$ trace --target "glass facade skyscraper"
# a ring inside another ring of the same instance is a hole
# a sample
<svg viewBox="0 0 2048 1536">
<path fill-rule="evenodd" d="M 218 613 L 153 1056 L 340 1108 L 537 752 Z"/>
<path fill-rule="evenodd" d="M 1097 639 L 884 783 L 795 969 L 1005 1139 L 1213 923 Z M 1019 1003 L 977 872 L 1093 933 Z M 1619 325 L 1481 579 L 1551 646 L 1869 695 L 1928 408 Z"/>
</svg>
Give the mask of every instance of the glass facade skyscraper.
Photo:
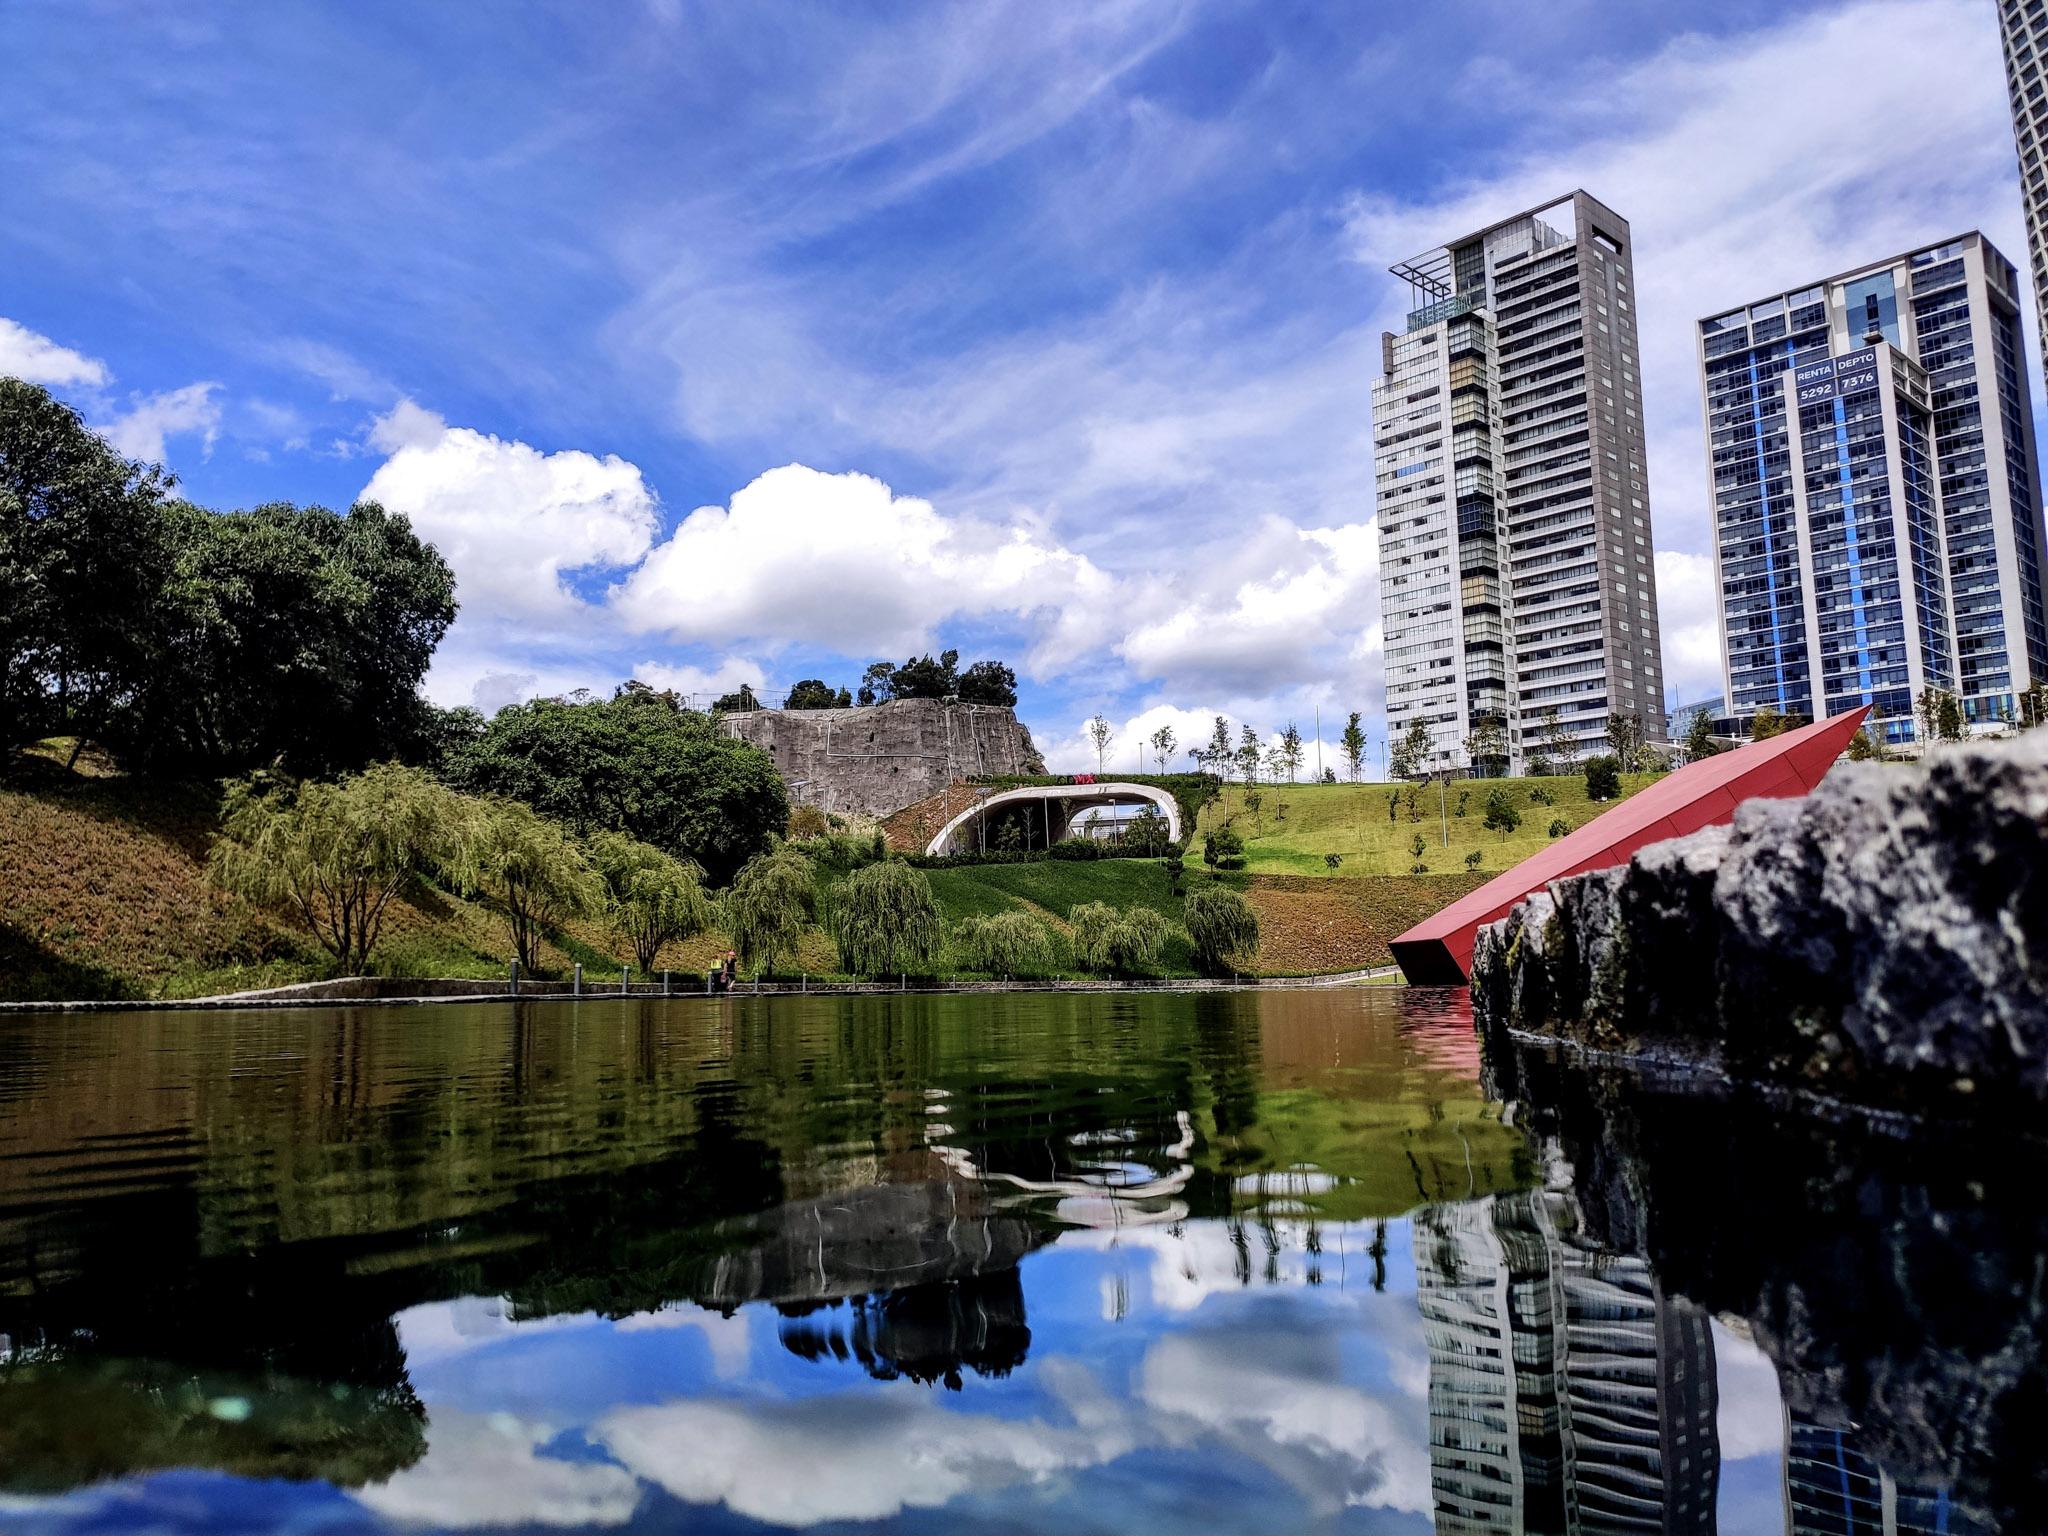
<svg viewBox="0 0 2048 1536">
<path fill-rule="evenodd" d="M 2040 486 L 2013 266 L 1975 232 L 1703 319 L 1697 328 L 1715 512 L 1715 551 L 1726 702 L 1739 723 L 1766 706 L 1815 719 L 1867 702 L 1891 741 L 1915 740 L 1914 702 L 1928 686 L 1957 692 L 1969 723 L 1983 727 L 2011 716 L 2019 690 L 2048 675 L 2048 623 L 2044 623 Z"/>
<path fill-rule="evenodd" d="M 1639 717 L 1647 740 L 1665 737 L 1652 533 L 1647 489 L 1629 225 L 1582 190 L 1469 235 L 1391 269 L 1409 284 L 1415 305 L 1404 334 L 1383 336 L 1383 376 L 1372 393 L 1390 739 L 1399 740 L 1419 720 L 1432 740 L 1426 767 L 1513 771 L 1563 738 L 1575 754 L 1603 750 L 1610 714 Z M 1499 763 L 1475 764 L 1467 745 L 1478 727 L 1498 728 L 1504 743 Z"/>
</svg>

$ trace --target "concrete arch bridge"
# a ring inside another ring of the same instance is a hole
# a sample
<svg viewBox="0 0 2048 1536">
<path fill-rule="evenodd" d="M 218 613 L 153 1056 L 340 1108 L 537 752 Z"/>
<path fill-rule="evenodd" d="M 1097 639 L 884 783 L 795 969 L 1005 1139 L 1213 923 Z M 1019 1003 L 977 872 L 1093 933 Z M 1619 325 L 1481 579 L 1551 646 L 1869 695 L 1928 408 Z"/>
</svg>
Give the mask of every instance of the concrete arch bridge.
<svg viewBox="0 0 2048 1536">
<path fill-rule="evenodd" d="M 1041 836 L 1032 840 L 1032 846 L 1046 846 L 1077 833 L 1092 815 L 1151 805 L 1165 818 L 1169 840 L 1178 844 L 1183 834 L 1179 805 L 1172 794 L 1158 787 L 1125 781 L 1099 781 L 1081 783 L 1024 786 L 1000 791 L 991 790 L 949 820 L 930 841 L 925 852 L 935 855 L 983 850 L 992 817 L 1008 808 L 1024 806 L 1038 813 L 1029 819 Z"/>
</svg>

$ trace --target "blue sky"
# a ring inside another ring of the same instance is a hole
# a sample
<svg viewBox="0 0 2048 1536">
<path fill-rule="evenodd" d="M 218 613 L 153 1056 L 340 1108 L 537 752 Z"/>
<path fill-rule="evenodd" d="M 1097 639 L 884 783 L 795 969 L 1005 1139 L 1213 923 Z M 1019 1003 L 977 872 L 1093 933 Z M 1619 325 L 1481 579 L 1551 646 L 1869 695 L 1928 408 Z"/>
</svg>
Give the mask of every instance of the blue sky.
<svg viewBox="0 0 2048 1536">
<path fill-rule="evenodd" d="M 936 644 L 1010 658 L 1024 675 L 1023 714 L 1058 766 L 1092 765 L 1081 722 L 1106 712 L 1125 751 L 1162 722 L 1189 738 L 1216 711 L 1265 729 L 1380 707 L 1368 402 L 1381 333 L 1407 301 L 1386 263 L 1580 184 L 1633 221 L 1668 676 L 1687 699 L 1718 686 L 1691 321 L 1722 306 L 1973 226 L 2025 263 L 1993 10 L 1980 0 L 1844 4 L 1011 5 L 125 7 L 31 1 L 0 10 L 0 368 L 49 382 L 133 454 L 162 458 L 210 506 L 377 497 L 409 513 L 456 565 L 465 610 L 428 684 L 439 700 L 487 704 L 639 675 L 692 691 L 818 675 L 853 682 L 866 661 Z"/>
</svg>

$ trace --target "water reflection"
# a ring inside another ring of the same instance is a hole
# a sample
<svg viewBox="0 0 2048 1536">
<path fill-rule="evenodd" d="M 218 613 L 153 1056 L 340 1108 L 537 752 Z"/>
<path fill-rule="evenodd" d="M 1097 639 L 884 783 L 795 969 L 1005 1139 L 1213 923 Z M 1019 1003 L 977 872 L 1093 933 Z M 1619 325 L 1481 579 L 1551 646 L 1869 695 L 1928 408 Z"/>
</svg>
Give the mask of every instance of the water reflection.
<svg viewBox="0 0 2048 1536">
<path fill-rule="evenodd" d="M 1922 1287 L 1910 1319 L 1878 1278 L 1829 1270 L 1887 1253 L 1957 1212 L 1879 1158 L 1802 1234 L 1829 1158 L 1863 1159 L 1860 1145 L 1786 1150 L 1784 1134 L 1496 1049 L 1482 1065 L 1461 999 L 1363 989 L 1295 995 L 692 1002 L 0 1021 L 0 1529 L 788 1528 L 884 1521 L 899 1529 L 1553 1532 L 1963 1529 L 2017 1507 L 1953 1450 L 2005 1422 L 2035 1358 L 1963 1356 L 1941 1293 Z M 2025 1222 L 1975 1226 L 1974 1277 L 2023 1280 Z M 2007 1373 L 1973 1413 L 1943 1405 L 1968 1366 Z M 2031 1348 L 2031 1315 L 2003 1307 L 2008 1339 Z M 1926 1446 L 1881 1422 L 1905 1401 Z M 1951 1376 L 1909 1399 L 1942 1348 Z"/>
</svg>

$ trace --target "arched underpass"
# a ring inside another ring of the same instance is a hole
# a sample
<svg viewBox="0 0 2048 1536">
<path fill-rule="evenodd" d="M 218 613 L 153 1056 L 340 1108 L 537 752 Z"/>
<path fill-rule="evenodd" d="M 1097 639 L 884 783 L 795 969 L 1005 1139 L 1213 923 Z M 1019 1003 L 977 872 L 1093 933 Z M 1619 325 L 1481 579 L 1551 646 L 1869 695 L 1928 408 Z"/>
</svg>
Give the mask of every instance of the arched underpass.
<svg viewBox="0 0 2048 1536">
<path fill-rule="evenodd" d="M 1042 828 L 1043 847 L 1066 836 L 1091 813 L 1115 807 L 1149 805 L 1157 809 L 1166 821 L 1169 840 L 1177 844 L 1183 835 L 1179 807 L 1172 793 L 1152 786 L 1122 780 L 1070 784 L 1025 786 L 989 793 L 955 816 L 929 841 L 927 854 L 979 851 L 992 815 L 1009 807 L 1023 806 L 1041 809 L 1036 824 Z"/>
</svg>

